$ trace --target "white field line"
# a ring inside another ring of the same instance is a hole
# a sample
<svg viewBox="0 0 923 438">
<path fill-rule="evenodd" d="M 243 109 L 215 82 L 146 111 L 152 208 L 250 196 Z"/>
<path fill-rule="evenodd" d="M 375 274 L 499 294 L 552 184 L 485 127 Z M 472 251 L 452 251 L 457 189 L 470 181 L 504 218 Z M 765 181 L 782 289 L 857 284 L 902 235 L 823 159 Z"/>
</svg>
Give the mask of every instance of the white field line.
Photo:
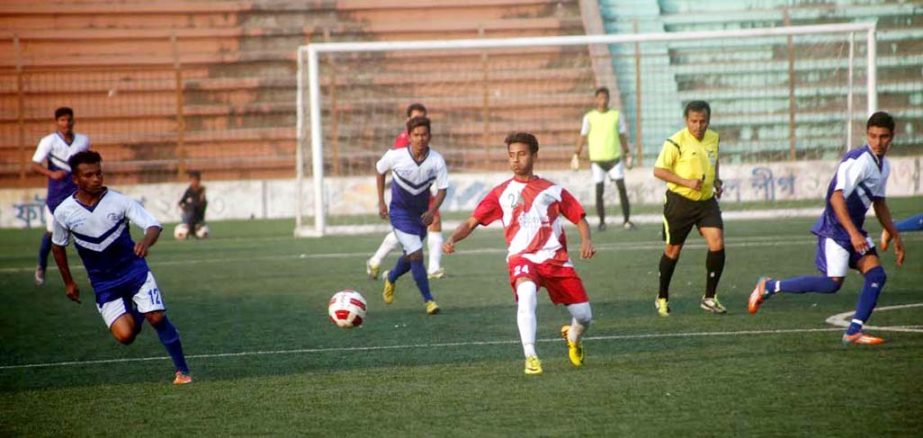
<svg viewBox="0 0 923 438">
<path fill-rule="evenodd" d="M 178 265 L 188 265 L 212 263 L 246 262 L 257 261 L 311 259 L 355 258 L 366 258 L 370 256 L 372 251 L 367 252 L 329 253 L 307 253 L 263 256 L 219 257 L 161 261 L 147 260 L 152 267 Z M 815 239 L 808 237 L 776 236 L 766 236 L 732 239 L 726 239 L 726 245 L 731 248 L 773 246 L 810 245 L 816 245 Z M 607 251 L 614 250 L 621 251 L 654 250 L 663 249 L 663 243 L 659 241 L 650 242 L 606 243 L 596 245 L 597 251 Z M 461 255 L 506 254 L 506 248 L 473 248 L 471 249 L 460 249 L 452 256 Z M 5 268 L 0 269 L 0 274 L 5 273 L 32 272 L 36 266 Z M 707 247 L 704 242 L 688 242 L 683 248 L 703 249 Z M 49 266 L 48 271 L 56 270 L 56 266 Z M 463 242 L 460 246 L 465 247 Z"/>
<path fill-rule="evenodd" d="M 923 327 L 914 325 L 912 326 L 878 326 L 864 325 L 863 329 L 886 331 L 923 333 Z M 849 327 L 854 311 L 849 311 L 834 315 L 826 319 L 826 323 L 840 327 Z M 923 303 L 915 303 L 913 304 L 897 305 L 893 306 L 879 307 L 874 310 L 876 312 L 917 307 L 923 307 Z"/>
<path fill-rule="evenodd" d="M 252 351 L 186 355 L 186 359 L 206 359 L 236 357 L 278 355 L 317 354 L 344 352 L 362 352 L 396 350 L 449 348 L 479 346 L 520 344 L 520 340 L 494 340 L 492 341 L 472 341 L 460 342 L 357 347 L 318 348 L 282 350 L 260 350 Z M 627 340 L 724 336 L 773 335 L 840 331 L 840 328 L 818 328 L 808 329 L 797 329 L 757 330 L 713 332 L 670 333 L 659 333 L 628 335 L 590 336 L 583 339 L 587 341 L 608 341 Z M 0 366 L 0 370 L 79 366 L 152 361 L 169 360 L 168 356 L 152 357 L 70 361 Z M 561 342 L 561 338 L 556 337 L 536 340 L 538 342 Z"/>
</svg>

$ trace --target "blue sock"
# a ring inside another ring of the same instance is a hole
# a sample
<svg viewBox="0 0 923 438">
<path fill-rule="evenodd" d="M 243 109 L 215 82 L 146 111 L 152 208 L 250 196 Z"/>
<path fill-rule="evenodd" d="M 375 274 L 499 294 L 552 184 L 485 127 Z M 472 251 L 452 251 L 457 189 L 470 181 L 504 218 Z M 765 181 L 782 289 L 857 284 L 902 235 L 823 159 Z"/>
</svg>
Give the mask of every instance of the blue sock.
<svg viewBox="0 0 923 438">
<path fill-rule="evenodd" d="M 394 283 L 399 277 L 403 275 L 411 269 L 411 263 L 406 260 L 406 256 L 399 257 L 395 266 L 389 273 L 388 278 L 389 282 Z"/>
<path fill-rule="evenodd" d="M 840 289 L 841 285 L 829 277 L 823 276 L 804 276 L 780 280 L 771 280 L 766 283 L 766 292 L 770 295 L 780 292 L 789 293 L 805 293 L 809 292 L 830 294 L 836 292 Z"/>
<path fill-rule="evenodd" d="M 45 233 L 42 238 L 41 243 L 38 259 L 38 264 L 43 270 L 47 268 L 47 262 L 49 254 L 51 250 L 52 245 L 51 234 Z"/>
<path fill-rule="evenodd" d="M 415 260 L 410 263 L 413 277 L 421 294 L 424 301 L 428 301 L 433 300 L 429 286 L 428 277 L 426 269 L 422 260 Z"/>
<path fill-rule="evenodd" d="M 923 213 L 903 220 L 895 223 L 895 227 L 899 232 L 912 231 L 918 231 L 923 230 Z"/>
<path fill-rule="evenodd" d="M 855 334 L 861 330 L 863 324 L 870 318 L 871 314 L 877 303 L 877 299 L 887 279 L 884 270 L 880 265 L 864 273 L 865 280 L 863 288 L 860 293 L 854 316 L 852 322 L 846 332 L 849 335 Z"/>
<path fill-rule="evenodd" d="M 165 315 L 160 324 L 153 327 L 157 332 L 161 343 L 164 345 L 172 360 L 176 369 L 187 374 L 189 370 L 185 360 L 179 335 L 179 333 Z"/>
</svg>

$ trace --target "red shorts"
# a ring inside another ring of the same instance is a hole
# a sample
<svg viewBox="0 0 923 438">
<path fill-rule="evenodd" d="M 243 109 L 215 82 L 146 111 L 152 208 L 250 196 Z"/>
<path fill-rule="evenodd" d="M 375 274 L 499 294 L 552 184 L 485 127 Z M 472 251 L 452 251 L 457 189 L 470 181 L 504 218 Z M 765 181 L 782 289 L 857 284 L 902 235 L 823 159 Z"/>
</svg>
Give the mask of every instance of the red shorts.
<svg viewBox="0 0 923 438">
<path fill-rule="evenodd" d="M 526 258 L 518 257 L 512 257 L 508 262 L 510 283 L 515 297 L 516 291 L 516 283 L 519 278 L 527 278 L 534 282 L 537 287 L 544 287 L 547 291 L 552 302 L 556 304 L 562 304 L 567 305 L 588 302 L 588 297 L 581 280 L 573 267 L 565 267 L 560 264 L 551 262 L 536 264 Z"/>
<path fill-rule="evenodd" d="M 437 210 L 435 214 L 434 215 L 434 223 L 440 220 L 441 219 L 441 215 L 440 210 Z M 431 195 L 429 199 L 429 204 L 428 204 L 430 208 L 432 207 L 436 198 L 436 197 Z"/>
</svg>

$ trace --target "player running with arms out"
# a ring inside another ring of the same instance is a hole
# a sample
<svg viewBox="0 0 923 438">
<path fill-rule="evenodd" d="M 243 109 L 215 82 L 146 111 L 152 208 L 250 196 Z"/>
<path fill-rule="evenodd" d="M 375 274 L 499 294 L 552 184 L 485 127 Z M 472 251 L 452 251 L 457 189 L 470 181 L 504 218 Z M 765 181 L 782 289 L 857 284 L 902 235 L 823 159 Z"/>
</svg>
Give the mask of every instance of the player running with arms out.
<svg viewBox="0 0 923 438">
<path fill-rule="evenodd" d="M 33 157 L 32 170 L 46 176 L 48 180 L 45 210 L 46 226 L 46 233 L 43 234 L 34 279 L 35 285 L 40 286 L 44 284 L 48 256 L 52 248 L 53 214 L 59 204 L 77 189 L 71 178 L 71 169 L 68 164 L 68 159 L 74 154 L 89 149 L 90 143 L 87 136 L 74 132 L 73 128 L 75 123 L 73 109 L 66 107 L 60 107 L 54 112 L 56 127 L 56 132 L 48 135 L 40 140 Z M 47 168 L 41 164 L 47 160 Z"/>
<path fill-rule="evenodd" d="M 885 189 L 891 166 L 885 157 L 894 137 L 895 121 L 887 112 L 876 112 L 867 121 L 867 145 L 845 153 L 828 187 L 824 211 L 811 230 L 817 237 L 816 267 L 824 275 L 797 277 L 777 280 L 766 277 L 760 278 L 749 299 L 748 309 L 751 314 L 756 313 L 764 301 L 779 293 L 835 293 L 841 288 L 848 268 L 857 269 L 864 277 L 864 285 L 860 292 L 855 314 L 842 339 L 844 344 L 861 344 L 872 345 L 884 343 L 882 338 L 862 333 L 862 328 L 873 312 L 879 295 L 886 282 L 886 275 L 871 239 L 863 228 L 866 213 L 871 205 L 883 228 L 890 234 L 899 266 L 903 264 L 905 253 L 899 232 L 894 225 L 885 198 Z"/>
<path fill-rule="evenodd" d="M 427 314 L 436 315 L 440 310 L 431 293 L 426 269 L 423 263 L 423 240 L 426 236 L 428 226 L 432 224 L 435 216 L 445 197 L 448 184 L 448 174 L 445 162 L 441 155 L 429 147 L 431 132 L 430 119 L 423 117 L 415 117 L 406 123 L 411 143 L 409 147 L 389 150 L 376 164 L 376 182 L 379 205 L 379 214 L 382 219 L 389 218 L 395 235 L 402 246 L 404 252 L 392 270 L 384 272 L 383 298 L 386 305 L 393 302 L 397 279 L 410 271 L 425 303 Z M 392 173 L 390 210 L 384 199 L 385 178 L 388 172 Z M 434 184 L 437 190 L 436 199 L 430 203 L 430 189 Z"/>
<path fill-rule="evenodd" d="M 445 277 L 445 270 L 441 267 L 442 245 L 443 240 L 441 222 L 441 216 L 437 210 L 432 224 L 428 226 L 427 241 L 429 254 L 427 270 L 429 279 L 439 279 Z M 385 256 L 400 245 L 393 232 L 389 232 L 384 238 L 378 249 L 366 263 L 366 271 L 370 279 L 378 279 L 381 263 Z M 413 103 L 406 108 L 407 121 L 417 117 L 427 117 L 427 110 L 423 104 Z M 405 128 L 394 140 L 393 149 L 407 148 L 410 144 L 410 137 Z M 435 202 L 435 196 L 430 196 L 430 203 Z"/>
<path fill-rule="evenodd" d="M 67 297 L 80 304 L 80 292 L 71 274 L 64 248 L 72 236 L 79 255 L 86 269 L 95 294 L 97 307 L 115 340 L 126 345 L 132 344 L 139 332 L 145 319 L 154 328 L 174 363 L 175 369 L 174 384 L 185 384 L 191 381 L 178 332 L 166 315 L 161 293 L 145 260 L 151 246 L 157 241 L 162 229 L 156 219 L 137 202 L 104 186 L 100 155 L 93 151 L 84 151 L 70 157 L 69 163 L 77 189 L 76 193 L 62 202 L 55 211 L 55 227 L 53 235 L 53 254 L 65 285 Z M 136 243 L 132 241 L 129 231 L 129 220 L 145 230 L 144 238 Z"/>
<path fill-rule="evenodd" d="M 577 368 L 584 364 L 584 351 L 581 339 L 593 319 L 586 291 L 568 256 L 562 216 L 576 225 L 581 237 L 580 257 L 589 260 L 595 253 L 583 207 L 567 190 L 534 174 L 533 169 L 539 147 L 537 139 L 530 133 L 514 133 L 506 138 L 510 167 L 514 174 L 512 178 L 492 189 L 476 208 L 471 217 L 462 223 L 444 244 L 444 253 L 453 254 L 456 243 L 464 239 L 479 225 L 485 226 L 497 220 L 502 222 L 508 247 L 507 260 L 511 285 L 518 304 L 517 321 L 525 358 L 525 374 L 542 374 L 542 366 L 535 350 L 537 288 L 544 286 L 554 304 L 565 304 L 572 317 L 571 323 L 562 327 L 561 332 L 567 343 L 569 359 Z"/>
</svg>

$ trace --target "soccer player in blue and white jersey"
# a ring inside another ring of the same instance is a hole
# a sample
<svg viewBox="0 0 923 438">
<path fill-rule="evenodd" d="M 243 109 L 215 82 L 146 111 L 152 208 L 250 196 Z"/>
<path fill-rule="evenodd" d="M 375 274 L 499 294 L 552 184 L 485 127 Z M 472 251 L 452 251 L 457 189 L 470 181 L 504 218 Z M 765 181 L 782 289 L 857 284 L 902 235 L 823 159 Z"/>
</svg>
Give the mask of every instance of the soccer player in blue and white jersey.
<svg viewBox="0 0 923 438">
<path fill-rule="evenodd" d="M 71 156 L 69 163 L 78 191 L 60 203 L 54 214 L 53 253 L 66 288 L 67 297 L 80 304 L 80 292 L 71 274 L 64 248 L 72 236 L 79 255 L 86 269 L 95 294 L 97 307 L 115 340 L 126 345 L 131 344 L 139 332 L 145 319 L 154 328 L 174 363 L 175 369 L 173 384 L 185 384 L 191 381 L 178 332 L 167 317 L 161 293 L 145 260 L 151 246 L 157 241 L 162 229 L 157 220 L 136 201 L 104 186 L 100 155 L 93 151 L 85 151 Z M 129 221 L 146 230 L 143 239 L 135 244 L 129 232 Z"/>
<path fill-rule="evenodd" d="M 756 313 L 763 302 L 777 293 L 835 293 L 840 289 L 848 268 L 857 269 L 865 278 L 854 316 L 843 337 L 843 343 L 873 345 L 885 342 L 882 338 L 863 333 L 862 328 L 871 315 L 887 278 L 872 241 L 863 227 L 867 210 L 872 206 L 881 225 L 892 237 L 899 267 L 904 261 L 904 249 L 899 233 L 893 223 L 885 198 L 885 190 L 890 168 L 886 155 L 894 137 L 895 121 L 886 112 L 876 112 L 867 122 L 867 145 L 847 152 L 828 187 L 825 210 L 811 230 L 817 237 L 816 265 L 822 276 L 806 276 L 777 280 L 765 277 L 760 278 L 749 299 L 748 308 L 750 313 Z"/>
<path fill-rule="evenodd" d="M 445 197 L 448 184 L 448 175 L 445 162 L 441 155 L 428 146 L 431 136 L 430 121 L 427 117 L 415 117 L 407 122 L 407 129 L 410 139 L 410 147 L 389 150 L 376 164 L 376 178 L 380 217 L 389 218 L 395 235 L 401 244 L 404 252 L 393 269 L 384 273 L 383 299 L 386 304 L 393 303 L 396 280 L 410 270 L 424 301 L 427 313 L 431 315 L 438 313 L 440 309 L 434 300 L 430 291 L 427 271 L 423 262 L 423 240 L 427 234 L 427 227 L 431 224 Z M 390 210 L 384 199 L 385 179 L 389 170 L 392 174 L 392 184 Z M 434 201 L 430 202 L 430 189 L 434 184 L 437 191 Z"/>
<path fill-rule="evenodd" d="M 77 189 L 71 178 L 71 169 L 68 164 L 68 159 L 74 154 L 89 149 L 90 143 L 86 135 L 75 133 L 73 129 L 75 123 L 73 109 L 66 107 L 62 107 L 55 110 L 56 132 L 48 135 L 40 140 L 33 157 L 32 170 L 46 176 L 48 180 L 45 210 L 46 226 L 46 232 L 42 237 L 37 266 L 34 276 L 36 287 L 44 284 L 48 256 L 52 246 L 51 241 L 53 229 L 53 213 L 59 204 Z M 47 160 L 47 167 L 42 164 Z"/>
</svg>

